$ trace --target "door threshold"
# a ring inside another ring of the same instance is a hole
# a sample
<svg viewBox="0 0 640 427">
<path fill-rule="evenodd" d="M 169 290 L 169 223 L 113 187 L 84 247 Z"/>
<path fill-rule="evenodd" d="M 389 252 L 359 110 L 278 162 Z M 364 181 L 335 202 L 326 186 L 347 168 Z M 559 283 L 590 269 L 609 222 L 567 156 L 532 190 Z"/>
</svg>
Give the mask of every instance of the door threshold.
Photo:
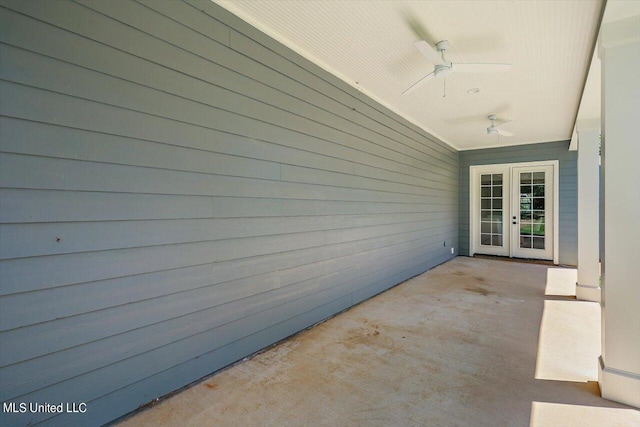
<svg viewBox="0 0 640 427">
<path fill-rule="evenodd" d="M 513 258 L 505 256 L 488 255 L 480 254 L 474 254 L 473 256 L 474 258 L 489 259 L 505 261 L 525 263 L 547 265 L 556 265 L 550 260 L 531 259 L 519 258 Z"/>
</svg>

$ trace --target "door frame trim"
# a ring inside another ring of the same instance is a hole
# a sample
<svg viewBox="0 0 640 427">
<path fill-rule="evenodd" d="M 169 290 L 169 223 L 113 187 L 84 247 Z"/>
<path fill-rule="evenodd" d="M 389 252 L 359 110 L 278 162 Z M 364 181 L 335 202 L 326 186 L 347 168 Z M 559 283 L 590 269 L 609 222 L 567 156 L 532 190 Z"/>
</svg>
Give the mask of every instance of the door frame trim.
<svg viewBox="0 0 640 427">
<path fill-rule="evenodd" d="M 473 165 L 469 167 L 469 256 L 473 256 L 476 252 L 476 242 L 474 237 L 476 230 L 474 218 L 478 215 L 478 207 L 474 200 L 479 196 L 476 187 L 477 182 L 475 170 L 491 167 L 504 167 L 509 168 L 511 174 L 512 167 L 523 167 L 552 166 L 553 170 L 553 192 L 553 264 L 559 264 L 559 167 L 559 160 L 549 160 L 546 161 L 486 164 L 478 165 Z M 509 244 L 509 257 L 513 257 L 513 245 Z"/>
</svg>

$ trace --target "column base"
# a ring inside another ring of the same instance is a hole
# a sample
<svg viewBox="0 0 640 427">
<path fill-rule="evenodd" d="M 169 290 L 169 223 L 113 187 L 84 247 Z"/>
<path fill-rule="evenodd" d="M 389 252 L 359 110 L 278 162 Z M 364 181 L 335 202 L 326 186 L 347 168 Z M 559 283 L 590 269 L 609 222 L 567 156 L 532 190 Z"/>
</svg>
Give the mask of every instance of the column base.
<svg viewBox="0 0 640 427">
<path fill-rule="evenodd" d="M 576 299 L 586 301 L 601 302 L 601 288 L 592 286 L 582 285 L 576 282 Z"/>
<path fill-rule="evenodd" d="M 640 375 L 607 367 L 606 368 L 602 356 L 597 360 L 599 361 L 598 372 L 598 382 L 602 398 L 625 404 L 633 407 L 640 408 Z"/>
</svg>

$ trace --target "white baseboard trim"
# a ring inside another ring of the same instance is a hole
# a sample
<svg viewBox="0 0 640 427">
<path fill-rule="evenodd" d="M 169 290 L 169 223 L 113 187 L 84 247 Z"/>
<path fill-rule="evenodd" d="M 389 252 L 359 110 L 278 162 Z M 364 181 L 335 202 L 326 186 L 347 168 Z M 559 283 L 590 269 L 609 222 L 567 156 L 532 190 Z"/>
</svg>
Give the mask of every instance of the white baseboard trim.
<svg viewBox="0 0 640 427">
<path fill-rule="evenodd" d="M 640 408 L 640 375 L 624 371 L 619 370 L 605 366 L 602 356 L 599 356 L 598 379 L 601 395 L 604 399 L 611 400 L 638 408 Z"/>
</svg>

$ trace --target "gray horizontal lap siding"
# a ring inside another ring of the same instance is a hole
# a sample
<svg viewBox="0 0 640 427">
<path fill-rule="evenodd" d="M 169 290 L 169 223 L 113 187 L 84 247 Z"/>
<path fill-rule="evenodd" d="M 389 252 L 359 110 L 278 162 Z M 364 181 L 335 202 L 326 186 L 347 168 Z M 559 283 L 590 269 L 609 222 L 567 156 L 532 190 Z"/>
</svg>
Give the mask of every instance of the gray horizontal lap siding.
<svg viewBox="0 0 640 427">
<path fill-rule="evenodd" d="M 568 151 L 569 141 L 554 142 L 477 150 L 460 151 L 460 158 L 460 255 L 469 255 L 469 166 L 480 165 L 557 160 L 559 161 L 559 243 L 558 241 L 559 259 L 560 264 L 577 265 L 577 151 Z"/>
<path fill-rule="evenodd" d="M 458 153 L 444 144 L 209 1 L 0 1 L 0 130 L 0 400 L 19 402 L 87 402 L 87 415 L 1 414 L 2 425 L 98 425 L 120 416 L 451 258 L 451 247 L 458 247 Z"/>
</svg>

